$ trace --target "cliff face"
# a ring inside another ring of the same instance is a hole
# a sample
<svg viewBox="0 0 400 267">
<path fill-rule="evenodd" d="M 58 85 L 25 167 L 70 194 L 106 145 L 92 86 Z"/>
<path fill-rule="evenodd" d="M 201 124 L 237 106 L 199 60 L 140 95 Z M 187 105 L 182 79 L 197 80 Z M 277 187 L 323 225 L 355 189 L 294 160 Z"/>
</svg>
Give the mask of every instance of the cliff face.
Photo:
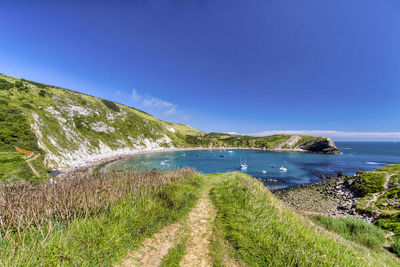
<svg viewBox="0 0 400 267">
<path fill-rule="evenodd" d="M 212 133 L 199 136 L 186 136 L 186 140 L 187 142 L 196 146 L 207 147 L 229 147 L 252 148 L 278 152 L 280 151 L 297 152 L 307 152 L 318 153 L 335 154 L 339 152 L 332 140 L 324 137 L 317 137 L 301 135 L 285 135 L 283 134 L 261 137 L 238 135 L 232 135 L 221 133 Z"/>
<path fill-rule="evenodd" d="M 325 138 L 322 140 L 312 140 L 304 143 L 299 146 L 302 149 L 306 150 L 310 152 L 319 153 L 334 154 L 338 154 L 340 153 L 333 141 L 329 138 Z"/>
<path fill-rule="evenodd" d="M 338 153 L 337 149 L 332 141 L 326 138 L 294 135 L 277 135 L 265 137 L 258 137 L 222 134 L 214 133 L 206 134 L 189 126 L 162 121 L 142 111 L 117 103 L 65 89 L 0 74 L 0 109 L 12 112 L 18 112 L 24 116 L 36 138 L 35 142 L 41 150 L 40 154 L 44 154 L 44 162 L 48 167 L 55 168 L 77 166 L 89 161 L 117 155 L 133 153 L 139 150 L 147 150 L 180 147 L 234 147 L 255 148 L 278 151 L 299 151 L 325 153 Z M 15 144 L 10 143 L 4 145 L 14 149 Z M 8 129 L 11 134 L 13 129 Z"/>
</svg>

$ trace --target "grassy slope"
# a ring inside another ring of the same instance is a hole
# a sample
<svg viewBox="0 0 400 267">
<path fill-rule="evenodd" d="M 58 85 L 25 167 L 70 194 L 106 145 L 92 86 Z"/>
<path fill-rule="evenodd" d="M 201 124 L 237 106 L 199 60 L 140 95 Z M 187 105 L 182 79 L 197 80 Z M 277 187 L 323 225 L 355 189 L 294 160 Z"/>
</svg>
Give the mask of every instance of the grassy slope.
<svg viewBox="0 0 400 267">
<path fill-rule="evenodd" d="M 367 213 L 373 214 L 374 212 L 380 214 L 380 218 L 375 223 L 383 228 L 394 232 L 398 235 L 400 235 L 400 164 L 391 164 L 393 165 L 388 165 L 369 172 L 359 172 L 356 176 L 347 178 L 347 182 L 350 183 L 350 187 L 356 191 L 361 198 L 358 200 L 357 209 Z M 387 190 L 384 186 L 385 179 L 390 176 L 390 179 Z M 374 197 L 378 200 L 372 201 Z"/>
<path fill-rule="evenodd" d="M 214 243 L 214 251 L 229 250 L 232 257 L 251 266 L 265 266 L 269 265 L 284 266 L 304 265 L 311 266 L 321 265 L 332 266 L 380 266 L 384 265 L 397 266 L 398 264 L 391 255 L 381 249 L 377 252 L 351 242 L 313 226 L 304 218 L 289 210 L 280 202 L 260 183 L 250 177 L 240 174 L 221 174 L 219 179 L 226 179 L 212 190 L 212 198 L 218 211 L 216 222 L 216 232 L 220 241 Z M 214 256 L 217 266 L 221 257 L 217 252 Z M 217 249 L 223 245 L 225 249 Z"/>
<path fill-rule="evenodd" d="M 197 201 L 200 188 L 200 178 L 196 176 L 186 176 L 172 182 L 163 184 L 155 190 L 141 190 L 133 195 L 127 194 L 111 204 L 106 211 L 86 216 L 81 215 L 69 222 L 63 222 L 59 220 L 53 220 L 51 225 L 53 229 L 47 237 L 46 221 L 41 229 L 37 227 L 23 228 L 19 236 L 17 231 L 9 238 L 0 239 L 0 266 L 57 266 L 61 265 L 72 266 L 110 266 L 122 260 L 125 256 L 128 250 L 133 250 L 138 247 L 143 240 L 167 225 L 183 219 Z M 178 250 L 175 254 L 171 253 L 171 262 L 179 255 Z"/>
<path fill-rule="evenodd" d="M 144 140 L 156 141 L 165 136 L 171 139 L 172 143 L 160 142 L 160 146 L 187 146 L 184 139 L 186 134 L 197 135 L 202 134 L 202 132 L 185 125 L 161 121 L 146 113 L 126 106 L 61 88 L 7 76 L 0 74 L 0 104 L 1 110 L 14 111 L 22 115 L 25 120 L 20 123 L 23 130 L 30 129 L 30 124 L 36 123 L 43 137 L 39 139 L 46 149 L 46 153 L 51 153 L 62 158 L 64 153 L 77 153 L 83 146 L 90 151 L 100 150 L 100 142 L 113 149 L 138 146 L 145 146 Z M 4 151 L 10 151 L 14 150 L 14 144 L 1 145 L 5 142 L 2 137 L 12 136 L 16 128 L 8 124 L 0 138 L 0 148 Z M 31 130 L 25 136 L 21 136 L 20 141 L 25 138 L 19 145 L 24 148 L 39 151 L 37 146 L 29 146 L 28 141 L 32 141 L 36 144 L 35 137 Z M 92 125 L 97 123 L 107 125 L 115 131 L 104 132 L 93 130 Z M 34 120 L 33 114 L 37 114 L 39 122 Z"/>
</svg>

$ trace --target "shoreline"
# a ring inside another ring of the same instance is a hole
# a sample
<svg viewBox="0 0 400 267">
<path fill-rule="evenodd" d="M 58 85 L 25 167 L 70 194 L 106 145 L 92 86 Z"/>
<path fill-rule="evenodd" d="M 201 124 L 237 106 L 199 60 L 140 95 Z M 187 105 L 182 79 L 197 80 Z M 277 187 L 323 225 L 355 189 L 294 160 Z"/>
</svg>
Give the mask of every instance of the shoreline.
<svg viewBox="0 0 400 267">
<path fill-rule="evenodd" d="M 300 212 L 306 215 L 316 216 L 321 215 L 332 217 L 352 217 L 361 219 L 369 223 L 373 223 L 376 218 L 368 214 L 358 211 L 356 207 L 358 198 L 352 190 L 347 187 L 343 177 L 332 177 L 330 179 L 315 183 L 306 185 L 301 185 L 286 189 L 274 191 L 273 194 L 281 201 L 291 208 Z"/>
<path fill-rule="evenodd" d="M 267 152 L 282 152 L 305 153 L 316 153 L 301 149 L 269 149 L 255 148 L 233 147 L 176 147 L 174 148 L 162 148 L 156 149 L 136 150 L 132 150 L 132 152 L 118 154 L 109 156 L 105 155 L 102 157 L 99 156 L 98 159 L 93 160 L 88 162 L 89 163 L 77 164 L 76 166 L 64 167 L 56 168 L 55 170 L 59 171 L 61 176 L 65 176 L 71 173 L 78 172 L 89 171 L 97 168 L 98 166 L 107 164 L 117 160 L 141 155 L 150 154 L 166 153 L 170 152 L 189 151 L 217 150 L 255 150 Z"/>
</svg>

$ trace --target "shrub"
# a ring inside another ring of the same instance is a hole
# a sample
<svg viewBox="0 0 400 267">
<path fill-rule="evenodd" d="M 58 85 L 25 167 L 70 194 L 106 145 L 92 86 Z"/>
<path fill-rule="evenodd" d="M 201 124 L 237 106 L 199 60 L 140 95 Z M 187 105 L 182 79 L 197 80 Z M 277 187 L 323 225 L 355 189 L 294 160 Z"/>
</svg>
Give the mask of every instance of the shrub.
<svg viewBox="0 0 400 267">
<path fill-rule="evenodd" d="M 32 109 L 34 108 L 29 104 L 25 103 L 24 102 L 21 106 L 25 108 Z"/>
<path fill-rule="evenodd" d="M 22 88 L 24 85 L 22 81 L 18 81 L 16 82 L 15 83 L 15 87 L 20 88 Z"/>
<path fill-rule="evenodd" d="M 113 102 L 108 100 L 102 99 L 103 104 L 110 109 L 116 112 L 120 112 L 120 108 Z"/>
<path fill-rule="evenodd" d="M 40 96 L 44 97 L 46 94 L 46 93 L 42 88 L 39 92 L 39 96 Z"/>
<path fill-rule="evenodd" d="M 395 243 L 391 246 L 391 248 L 394 254 L 395 253 L 399 258 L 400 256 L 400 236 Z"/>
<path fill-rule="evenodd" d="M 1 79 L 0 77 L 0 90 L 9 90 L 7 89 L 13 88 L 13 84 L 4 79 Z"/>
</svg>

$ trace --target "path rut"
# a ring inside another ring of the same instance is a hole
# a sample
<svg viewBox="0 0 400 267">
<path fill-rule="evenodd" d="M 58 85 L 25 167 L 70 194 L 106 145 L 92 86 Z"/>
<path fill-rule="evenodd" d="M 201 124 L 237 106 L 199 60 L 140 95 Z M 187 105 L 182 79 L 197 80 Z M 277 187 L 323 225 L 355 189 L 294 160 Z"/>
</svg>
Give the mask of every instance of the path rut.
<svg viewBox="0 0 400 267">
<path fill-rule="evenodd" d="M 187 243 L 186 253 L 180 263 L 181 266 L 211 266 L 211 260 L 209 256 L 209 249 L 211 240 L 212 230 L 212 223 L 215 219 L 216 213 L 214 206 L 213 206 L 209 197 L 209 190 L 205 190 L 202 195 L 198 203 L 188 216 L 187 224 L 189 228 L 190 234 Z"/>
<path fill-rule="evenodd" d="M 168 250 L 174 247 L 178 243 L 179 237 L 186 230 L 189 238 L 186 242 L 186 251 L 180 263 L 180 266 L 211 266 L 211 260 L 209 256 L 209 250 L 212 232 L 212 223 L 216 215 L 215 209 L 209 197 L 209 189 L 204 189 L 196 205 L 188 215 L 187 219 L 183 224 L 177 223 L 167 226 L 150 238 L 147 238 L 139 248 L 133 252 L 129 252 L 120 266 L 159 266 L 163 258 L 168 254 Z"/>
</svg>

